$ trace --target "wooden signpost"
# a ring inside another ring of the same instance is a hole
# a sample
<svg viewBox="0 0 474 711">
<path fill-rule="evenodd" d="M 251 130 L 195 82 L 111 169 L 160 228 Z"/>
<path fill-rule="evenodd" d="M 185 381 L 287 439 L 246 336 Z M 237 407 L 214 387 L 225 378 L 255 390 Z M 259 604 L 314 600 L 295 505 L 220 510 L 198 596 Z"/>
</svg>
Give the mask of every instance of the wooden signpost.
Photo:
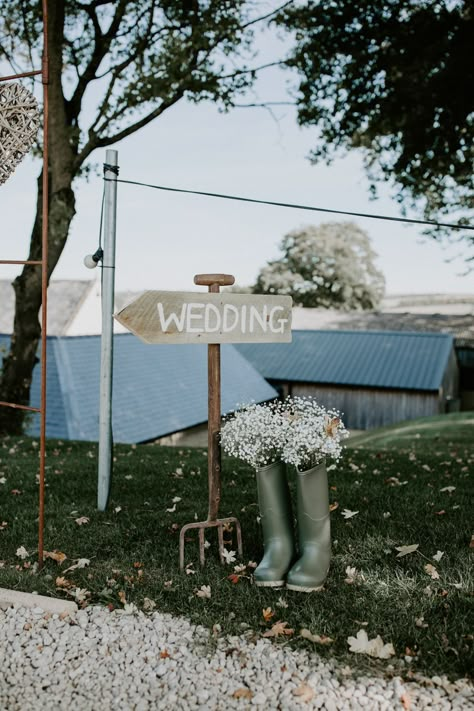
<svg viewBox="0 0 474 711">
<path fill-rule="evenodd" d="M 204 565 L 205 553 L 204 529 L 217 527 L 220 559 L 224 563 L 224 549 L 223 534 L 224 528 L 234 524 L 236 528 L 238 553 L 242 555 L 241 523 L 234 517 L 219 519 L 218 512 L 221 495 L 221 455 L 219 439 L 221 408 L 220 344 L 242 342 L 291 342 L 291 296 L 260 296 L 244 294 L 220 293 L 220 287 L 234 284 L 233 275 L 219 274 L 199 274 L 194 277 L 194 284 L 208 287 L 208 293 L 184 292 L 147 291 L 117 314 L 115 318 L 130 331 L 147 343 L 154 344 L 208 344 L 208 468 L 209 502 L 207 521 L 189 523 L 182 527 L 180 534 L 180 568 L 184 568 L 184 546 L 186 530 L 198 529 L 199 535 L 200 563 Z"/>
<path fill-rule="evenodd" d="M 114 317 L 125 327 L 144 341 L 151 344 L 181 344 L 202 343 L 209 344 L 253 342 L 291 342 L 291 297 L 281 296 L 262 296 L 246 294 L 222 293 L 211 289 L 209 293 L 185 292 L 147 291 Z M 195 284 L 217 287 L 232 277 L 225 275 L 196 275 Z M 221 281 L 210 284 L 212 277 Z"/>
</svg>

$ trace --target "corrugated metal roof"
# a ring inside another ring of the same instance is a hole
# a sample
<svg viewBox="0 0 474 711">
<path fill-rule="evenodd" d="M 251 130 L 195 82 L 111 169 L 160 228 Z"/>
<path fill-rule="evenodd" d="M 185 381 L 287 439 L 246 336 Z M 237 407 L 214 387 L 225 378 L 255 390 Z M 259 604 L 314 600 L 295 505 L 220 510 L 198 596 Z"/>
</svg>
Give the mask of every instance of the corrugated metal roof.
<svg viewBox="0 0 474 711">
<path fill-rule="evenodd" d="M 474 319 L 468 303 L 459 305 L 464 307 L 464 311 L 456 313 L 435 313 L 437 306 L 435 301 L 432 306 L 432 312 L 389 312 L 355 311 L 345 312 L 332 309 L 325 309 L 294 307 L 292 315 L 292 327 L 296 330 L 335 330 L 368 331 L 413 332 L 422 333 L 443 333 L 455 337 L 455 345 L 468 341 L 474 342 Z"/>
<path fill-rule="evenodd" d="M 450 335 L 394 332 L 320 331 L 294 331 L 292 344 L 239 344 L 235 346 L 264 377 L 270 380 L 308 382 L 384 388 L 436 391 L 441 384 L 453 346 L 453 339 Z"/>
<path fill-rule="evenodd" d="M 115 441 L 129 443 L 144 441 L 160 437 L 207 421 L 207 348 L 201 345 L 151 346 L 143 343 L 132 334 L 114 335 L 113 410 L 113 433 Z M 83 337 L 48 338 L 48 388 L 47 433 L 49 437 L 98 441 L 100 336 Z M 235 409 L 238 404 L 251 401 L 261 402 L 276 397 L 277 393 L 232 345 L 222 346 L 222 414 Z M 34 372 L 31 396 L 31 404 L 38 407 L 40 388 L 38 365 Z M 39 430 L 37 417 L 29 423 L 28 432 L 36 435 Z M 0 345 L 8 346 L 9 337 L 0 336 Z"/>
</svg>

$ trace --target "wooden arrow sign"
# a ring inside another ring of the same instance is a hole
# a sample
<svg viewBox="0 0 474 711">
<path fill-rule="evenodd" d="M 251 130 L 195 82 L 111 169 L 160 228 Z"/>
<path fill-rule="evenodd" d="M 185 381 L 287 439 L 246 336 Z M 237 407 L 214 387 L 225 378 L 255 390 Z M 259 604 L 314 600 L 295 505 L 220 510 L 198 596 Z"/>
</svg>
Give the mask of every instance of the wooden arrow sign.
<svg viewBox="0 0 474 711">
<path fill-rule="evenodd" d="M 202 343 L 206 344 L 260 342 L 291 342 L 291 315 L 292 299 L 288 296 L 277 296 L 225 293 L 147 291 L 114 316 L 119 322 L 146 343 L 157 344 L 190 344 Z"/>
</svg>

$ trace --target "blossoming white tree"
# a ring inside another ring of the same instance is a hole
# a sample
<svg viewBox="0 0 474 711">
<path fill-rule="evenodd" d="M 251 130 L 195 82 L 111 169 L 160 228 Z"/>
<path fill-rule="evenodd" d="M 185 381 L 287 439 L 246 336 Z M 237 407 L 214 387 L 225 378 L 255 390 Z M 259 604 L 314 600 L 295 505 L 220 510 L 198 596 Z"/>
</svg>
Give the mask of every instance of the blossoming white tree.
<svg viewBox="0 0 474 711">
<path fill-rule="evenodd" d="M 371 246 L 368 234 L 353 222 L 331 222 L 315 226 L 309 225 L 286 234 L 280 245 L 283 255 L 280 259 L 271 261 L 261 270 L 253 289 L 254 293 L 282 294 L 291 296 L 295 304 L 307 307 L 337 308 L 342 310 L 357 309 L 371 309 L 377 307 L 384 293 L 385 281 L 383 274 L 375 265 L 376 255 Z"/>
</svg>

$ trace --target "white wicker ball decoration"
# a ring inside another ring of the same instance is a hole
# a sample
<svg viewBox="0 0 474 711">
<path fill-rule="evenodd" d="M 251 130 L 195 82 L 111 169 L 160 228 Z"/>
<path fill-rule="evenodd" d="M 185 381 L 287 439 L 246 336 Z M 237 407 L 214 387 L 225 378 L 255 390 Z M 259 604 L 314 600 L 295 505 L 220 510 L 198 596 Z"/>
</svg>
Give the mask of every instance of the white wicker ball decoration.
<svg viewBox="0 0 474 711">
<path fill-rule="evenodd" d="M 30 150 L 35 140 L 40 124 L 40 114 L 37 102 L 33 94 L 19 83 L 0 84 L 0 184 L 4 183 L 10 176 L 24 157 Z"/>
</svg>

